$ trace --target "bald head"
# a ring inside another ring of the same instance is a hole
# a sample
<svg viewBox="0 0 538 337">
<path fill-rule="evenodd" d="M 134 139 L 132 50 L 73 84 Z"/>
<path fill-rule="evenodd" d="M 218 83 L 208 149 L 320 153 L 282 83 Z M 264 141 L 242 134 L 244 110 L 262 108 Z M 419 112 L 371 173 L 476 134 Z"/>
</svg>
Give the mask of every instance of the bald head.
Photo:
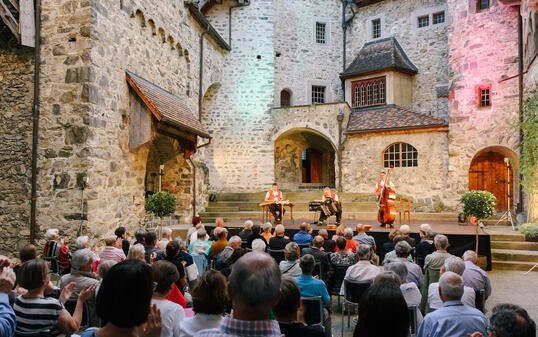
<svg viewBox="0 0 538 337">
<path fill-rule="evenodd" d="M 318 235 L 316 235 L 312 243 L 313 246 L 317 248 L 321 248 L 323 246 L 324 242 L 324 238 L 322 236 Z"/>
<path fill-rule="evenodd" d="M 467 250 L 464 254 L 463 256 L 463 260 L 465 261 L 469 261 L 475 264 L 478 262 L 478 258 L 476 253 L 475 252 L 471 250 Z"/>
<path fill-rule="evenodd" d="M 365 230 L 363 225 L 362 224 L 358 224 L 357 223 L 356 228 L 357 233 L 363 233 Z"/>
<path fill-rule="evenodd" d="M 234 305 L 239 304 L 254 308 L 262 306 L 266 306 L 270 309 L 279 296 L 281 277 L 280 269 L 273 259 L 269 255 L 259 252 L 252 252 L 246 254 L 235 263 L 229 278 L 229 286 L 231 299 Z"/>
<path fill-rule="evenodd" d="M 440 277 L 439 282 L 439 293 L 441 298 L 443 302 L 454 300 L 461 300 L 464 292 L 464 288 L 463 279 L 457 274 L 453 272 L 447 271 Z"/>
</svg>

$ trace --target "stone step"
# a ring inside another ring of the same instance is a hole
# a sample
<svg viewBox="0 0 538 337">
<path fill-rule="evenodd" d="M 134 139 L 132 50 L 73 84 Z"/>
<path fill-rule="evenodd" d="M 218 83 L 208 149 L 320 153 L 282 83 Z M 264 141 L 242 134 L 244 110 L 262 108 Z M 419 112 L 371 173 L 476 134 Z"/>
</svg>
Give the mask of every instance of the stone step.
<svg viewBox="0 0 538 337">
<path fill-rule="evenodd" d="M 257 212 L 261 212 L 261 209 L 258 203 L 237 203 L 237 206 L 222 206 L 217 204 L 213 205 L 210 205 L 206 208 L 205 213 L 226 212 L 237 212 L 241 211 Z M 377 205 L 374 203 L 348 203 L 343 205 L 343 212 L 377 212 Z M 307 203 L 297 203 L 299 204 L 294 204 L 293 211 L 296 212 L 309 212 L 309 208 Z M 289 209 L 290 208 L 286 208 L 288 213 Z"/>
<path fill-rule="evenodd" d="M 514 242 L 510 241 L 491 241 L 491 249 L 502 249 L 519 250 L 538 251 L 538 242 L 531 242 L 523 241 L 525 242 L 517 241 Z"/>
<path fill-rule="evenodd" d="M 255 201 L 264 200 L 266 193 L 266 191 L 262 192 L 246 193 L 216 193 L 216 201 Z M 283 195 L 285 199 L 293 200 L 297 200 L 301 199 L 306 200 L 315 200 L 321 198 L 322 192 L 320 191 L 282 191 Z M 342 200 L 362 200 L 367 201 L 372 198 L 375 200 L 374 196 L 371 194 L 353 193 L 340 193 L 339 196 Z"/>
<path fill-rule="evenodd" d="M 493 241 L 501 241 L 520 242 L 526 242 L 525 239 L 524 235 L 516 233 L 512 233 L 514 234 L 490 234 L 490 240 Z"/>
<path fill-rule="evenodd" d="M 501 261 L 510 261 L 525 262 L 529 262 L 538 263 L 538 251 L 522 250 L 500 249 L 492 249 L 491 252 L 492 256 L 492 260 Z"/>
<path fill-rule="evenodd" d="M 514 270 L 527 271 L 531 269 L 535 264 L 536 263 L 530 262 L 502 261 L 492 260 L 492 268 L 495 270 Z M 533 269 L 534 272 L 538 272 L 538 265 L 537 267 Z"/>
</svg>

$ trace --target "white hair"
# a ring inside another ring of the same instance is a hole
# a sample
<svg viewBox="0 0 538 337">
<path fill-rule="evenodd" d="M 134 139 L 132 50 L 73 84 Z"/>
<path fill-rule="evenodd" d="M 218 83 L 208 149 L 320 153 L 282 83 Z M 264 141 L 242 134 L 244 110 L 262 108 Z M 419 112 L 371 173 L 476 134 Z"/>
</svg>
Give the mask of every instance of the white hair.
<svg viewBox="0 0 538 337">
<path fill-rule="evenodd" d="M 455 273 L 461 276 L 465 270 L 465 264 L 463 260 L 457 257 L 449 257 L 445 260 L 444 265 L 444 267 L 446 271 L 454 272 Z"/>
<path fill-rule="evenodd" d="M 464 262 L 465 261 L 470 261 L 474 263 L 475 263 L 476 259 L 477 259 L 477 255 L 474 251 L 470 250 L 467 250 L 463 255 Z"/>
<path fill-rule="evenodd" d="M 143 245 L 141 244 L 136 244 L 132 246 L 131 246 L 128 252 L 127 259 L 144 260 L 145 258 L 145 249 Z"/>
<path fill-rule="evenodd" d="M 371 249 L 370 245 L 366 244 L 360 244 L 357 248 L 356 250 L 358 258 L 361 260 L 365 260 L 369 259 L 370 253 L 371 253 Z"/>
<path fill-rule="evenodd" d="M 280 224 L 275 227 L 275 233 L 278 234 L 283 234 L 285 231 L 285 227 L 282 225 Z"/>
<path fill-rule="evenodd" d="M 349 239 L 351 239 L 353 236 L 353 230 L 351 228 L 347 227 L 346 229 L 345 227 L 344 234 L 344 238 Z"/>
<path fill-rule="evenodd" d="M 446 249 L 448 246 L 448 239 L 445 235 L 441 234 L 437 234 L 434 239 L 434 243 L 442 249 Z"/>
<path fill-rule="evenodd" d="M 79 236 L 75 241 L 75 247 L 78 249 L 82 249 L 86 248 L 86 244 L 90 243 L 89 242 L 89 237 L 87 236 Z"/>
<path fill-rule="evenodd" d="M 172 234 L 172 230 L 168 227 L 163 227 L 162 232 L 162 237 L 166 237 Z"/>
<path fill-rule="evenodd" d="M 97 269 L 97 272 L 101 279 L 104 279 L 110 269 L 116 264 L 117 264 L 117 261 L 111 260 L 103 260 L 99 265 Z"/>
<path fill-rule="evenodd" d="M 45 234 L 45 238 L 48 240 L 52 240 L 57 236 L 59 235 L 59 230 L 56 228 L 50 228 L 49 230 L 48 228 Z"/>
<path fill-rule="evenodd" d="M 421 224 L 420 227 L 420 231 L 424 232 L 424 233 L 429 229 L 431 229 L 431 226 L 429 224 L 425 223 L 423 224 Z"/>
<path fill-rule="evenodd" d="M 384 263 L 384 270 L 387 271 L 391 271 L 395 273 L 399 276 L 400 280 L 401 284 L 402 283 L 406 280 L 408 274 L 408 270 L 407 266 L 403 262 L 395 260 L 389 259 L 385 265 Z"/>
<path fill-rule="evenodd" d="M 242 241 L 240 237 L 236 235 L 234 236 L 232 236 L 228 241 L 230 245 L 237 242 L 241 242 Z"/>
<path fill-rule="evenodd" d="M 400 230 L 402 234 L 407 235 L 410 233 L 410 227 L 407 225 L 403 225 L 401 226 L 400 226 L 399 230 Z"/>
<path fill-rule="evenodd" d="M 260 239 L 254 239 L 252 243 L 252 249 L 253 251 L 262 252 L 262 253 L 265 252 L 266 244 Z"/>
<path fill-rule="evenodd" d="M 253 222 L 250 220 L 248 220 L 244 222 L 244 228 L 247 229 L 251 229 L 253 225 Z"/>
<path fill-rule="evenodd" d="M 444 273 L 439 280 L 439 287 L 441 292 L 444 297 L 450 300 L 460 300 L 463 295 L 464 291 L 464 287 L 463 280 L 458 274 L 449 271 Z"/>
<path fill-rule="evenodd" d="M 72 258 L 71 265 L 72 269 L 76 270 L 80 270 L 80 268 L 88 264 L 89 262 L 92 258 L 94 254 L 93 253 L 90 249 L 80 249 L 73 253 Z"/>
<path fill-rule="evenodd" d="M 272 227 L 272 224 L 269 222 L 268 222 L 264 224 L 263 227 L 263 231 L 266 232 L 269 230 L 270 231 Z"/>
</svg>

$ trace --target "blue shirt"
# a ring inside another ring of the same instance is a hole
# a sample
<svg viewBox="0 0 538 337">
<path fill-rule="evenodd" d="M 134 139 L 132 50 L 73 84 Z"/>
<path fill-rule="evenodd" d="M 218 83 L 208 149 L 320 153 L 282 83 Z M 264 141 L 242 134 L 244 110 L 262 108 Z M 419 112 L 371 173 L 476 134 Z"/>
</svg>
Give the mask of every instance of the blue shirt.
<svg viewBox="0 0 538 337">
<path fill-rule="evenodd" d="M 306 275 L 302 274 L 301 276 L 295 278 L 296 281 L 300 289 L 301 295 L 303 297 L 312 297 L 321 296 L 322 300 L 324 304 L 331 300 L 327 290 L 325 283 L 321 280 L 313 278 L 312 275 Z"/>
<path fill-rule="evenodd" d="M 461 301 L 448 301 L 443 303 L 443 306 L 435 311 L 428 314 L 424 319 L 418 330 L 417 337 L 466 337 L 468 333 L 480 332 L 483 336 L 487 336 L 487 331 L 488 322 L 483 313 L 476 309 L 462 304 Z"/>
<path fill-rule="evenodd" d="M 293 240 L 294 241 L 298 244 L 309 244 L 311 243 L 313 239 L 311 235 L 306 232 L 303 231 L 299 231 L 294 235 Z"/>
<path fill-rule="evenodd" d="M 480 268 L 470 261 L 465 261 L 465 270 L 462 276 L 464 283 L 464 285 L 472 288 L 476 290 L 485 289 L 485 296 L 488 297 L 491 295 L 491 287 L 490 280 L 488 276 L 485 271 Z"/>
<path fill-rule="evenodd" d="M 0 337 L 9 337 L 13 336 L 15 332 L 16 322 L 16 317 L 14 312 L 12 308 L 9 303 L 8 295 L 3 292 L 0 296 Z"/>
</svg>

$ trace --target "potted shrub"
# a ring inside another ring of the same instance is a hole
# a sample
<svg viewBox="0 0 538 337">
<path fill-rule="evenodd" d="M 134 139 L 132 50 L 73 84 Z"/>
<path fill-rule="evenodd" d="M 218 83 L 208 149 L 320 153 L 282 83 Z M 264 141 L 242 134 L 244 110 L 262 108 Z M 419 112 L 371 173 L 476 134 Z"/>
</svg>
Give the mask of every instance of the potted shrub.
<svg viewBox="0 0 538 337">
<path fill-rule="evenodd" d="M 159 238 L 161 237 L 162 231 L 162 227 L 163 217 L 172 215 L 176 209 L 176 199 L 173 195 L 168 192 L 164 191 L 165 192 L 159 192 L 148 196 L 145 200 L 145 209 L 146 213 L 151 214 L 160 218 Z"/>
<path fill-rule="evenodd" d="M 476 242 L 475 251 L 478 255 L 479 232 L 480 220 L 485 219 L 495 214 L 496 209 L 496 197 L 492 193 L 485 191 L 474 190 L 468 192 L 462 196 L 460 200 L 463 204 L 463 209 L 465 217 L 474 217 L 473 222 L 476 228 Z"/>
<path fill-rule="evenodd" d="M 518 230 L 521 234 L 525 235 L 525 239 L 528 241 L 538 242 L 538 224 L 528 223 L 518 226 Z"/>
</svg>

